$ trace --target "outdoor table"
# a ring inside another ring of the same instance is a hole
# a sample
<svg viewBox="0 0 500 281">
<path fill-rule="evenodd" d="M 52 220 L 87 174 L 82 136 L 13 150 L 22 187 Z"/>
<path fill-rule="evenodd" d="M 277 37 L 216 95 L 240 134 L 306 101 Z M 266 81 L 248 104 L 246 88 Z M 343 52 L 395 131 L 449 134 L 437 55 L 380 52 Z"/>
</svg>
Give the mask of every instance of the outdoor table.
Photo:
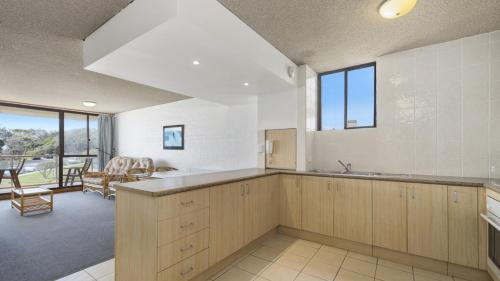
<svg viewBox="0 0 500 281">
<path fill-rule="evenodd" d="M 21 187 L 18 176 L 17 169 L 12 167 L 8 167 L 0 166 L 0 183 L 1 183 L 5 173 L 7 170 L 10 174 L 10 178 L 13 183 L 14 183 L 14 187 L 18 188 L 22 188 Z"/>
</svg>

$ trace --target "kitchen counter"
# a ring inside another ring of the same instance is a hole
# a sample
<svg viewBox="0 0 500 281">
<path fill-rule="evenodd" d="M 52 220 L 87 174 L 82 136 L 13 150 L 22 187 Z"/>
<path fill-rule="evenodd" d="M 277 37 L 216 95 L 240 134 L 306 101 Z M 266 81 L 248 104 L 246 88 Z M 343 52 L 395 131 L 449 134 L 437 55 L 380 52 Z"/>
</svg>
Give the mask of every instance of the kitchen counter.
<svg viewBox="0 0 500 281">
<path fill-rule="evenodd" d="M 188 175 L 158 179 L 154 179 L 136 182 L 124 183 L 116 185 L 117 190 L 125 190 L 155 197 L 168 195 L 212 186 L 219 185 L 271 175 L 284 174 L 345 178 L 385 181 L 391 181 L 415 183 L 434 184 L 460 186 L 485 187 L 500 192 L 500 179 L 473 178 L 465 177 L 451 177 L 441 176 L 419 175 L 384 174 L 380 175 L 365 175 L 345 174 L 322 172 L 310 172 L 285 170 L 257 169 L 243 169 L 240 170 L 216 172 L 204 174 Z"/>
</svg>

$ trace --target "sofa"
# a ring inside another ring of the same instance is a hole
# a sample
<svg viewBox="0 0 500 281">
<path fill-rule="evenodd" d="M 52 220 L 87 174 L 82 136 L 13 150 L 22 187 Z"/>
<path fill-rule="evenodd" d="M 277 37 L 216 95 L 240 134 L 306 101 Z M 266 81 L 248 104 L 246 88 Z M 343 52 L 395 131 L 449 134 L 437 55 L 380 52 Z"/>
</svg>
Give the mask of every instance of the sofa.
<svg viewBox="0 0 500 281">
<path fill-rule="evenodd" d="M 100 193 L 104 198 L 108 198 L 114 195 L 114 184 L 138 180 L 141 177 L 146 177 L 151 175 L 155 170 L 152 158 L 135 158 L 122 156 L 118 156 L 111 159 L 107 164 L 102 172 L 88 172 L 83 175 L 83 191 L 84 193 L 88 191 Z"/>
</svg>

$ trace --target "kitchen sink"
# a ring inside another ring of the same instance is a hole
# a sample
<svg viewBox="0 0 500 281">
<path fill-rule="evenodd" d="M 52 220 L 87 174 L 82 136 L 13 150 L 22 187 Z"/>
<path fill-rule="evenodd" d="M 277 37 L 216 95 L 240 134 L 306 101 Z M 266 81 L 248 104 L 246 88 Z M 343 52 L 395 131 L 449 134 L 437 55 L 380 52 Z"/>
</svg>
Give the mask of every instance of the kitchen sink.
<svg viewBox="0 0 500 281">
<path fill-rule="evenodd" d="M 353 171 L 346 172 L 340 171 L 320 170 L 314 170 L 311 172 L 322 173 L 323 173 L 335 175 L 342 175 L 349 176 L 347 175 L 366 177 L 379 177 L 400 178 L 409 178 L 412 176 L 408 174 L 393 174 L 389 173 L 373 172 Z"/>
</svg>

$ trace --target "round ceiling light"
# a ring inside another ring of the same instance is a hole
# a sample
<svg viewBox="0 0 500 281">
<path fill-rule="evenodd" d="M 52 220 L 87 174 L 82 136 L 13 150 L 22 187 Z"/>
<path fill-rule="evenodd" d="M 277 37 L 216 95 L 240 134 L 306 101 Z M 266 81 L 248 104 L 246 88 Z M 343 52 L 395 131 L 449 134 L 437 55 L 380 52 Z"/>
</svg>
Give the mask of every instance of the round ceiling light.
<svg viewBox="0 0 500 281">
<path fill-rule="evenodd" d="M 417 0 L 385 0 L 380 6 L 378 11 L 381 16 L 388 19 L 392 19 L 397 18 L 403 16 L 407 14 L 415 7 Z"/>
<path fill-rule="evenodd" d="M 195 60 L 191 63 L 193 63 L 193 65 L 198 65 L 201 63 L 197 60 Z"/>
<path fill-rule="evenodd" d="M 244 82 L 243 85 L 245 86 L 249 86 L 249 83 L 248 82 Z"/>
<path fill-rule="evenodd" d="M 98 104 L 96 102 L 90 101 L 84 101 L 82 102 L 84 106 L 89 107 L 94 107 Z"/>
</svg>

